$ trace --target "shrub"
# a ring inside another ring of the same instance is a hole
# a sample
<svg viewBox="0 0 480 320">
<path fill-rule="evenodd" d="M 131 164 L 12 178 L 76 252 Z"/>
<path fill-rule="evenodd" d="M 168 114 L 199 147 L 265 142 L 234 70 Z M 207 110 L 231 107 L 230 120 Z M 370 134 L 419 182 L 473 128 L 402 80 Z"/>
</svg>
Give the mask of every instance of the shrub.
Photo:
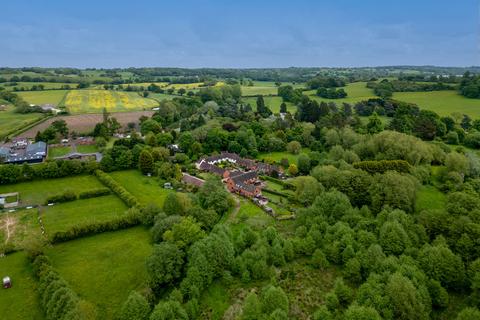
<svg viewBox="0 0 480 320">
<path fill-rule="evenodd" d="M 87 236 L 104 232 L 113 231 L 124 229 L 135 226 L 141 224 L 141 215 L 138 209 L 133 208 L 128 210 L 124 216 L 108 221 L 74 226 L 66 231 L 56 232 L 51 237 L 51 242 L 53 244 L 67 241 Z"/>
<path fill-rule="evenodd" d="M 116 181 L 107 174 L 100 170 L 95 170 L 95 174 L 100 181 L 105 185 L 123 201 L 127 206 L 132 207 L 140 207 L 138 200 Z"/>
<path fill-rule="evenodd" d="M 79 200 L 80 199 L 85 199 L 98 197 L 110 194 L 111 193 L 110 189 L 106 188 L 100 188 L 96 189 L 90 190 L 82 192 L 78 195 Z"/>
<path fill-rule="evenodd" d="M 77 200 L 77 196 L 73 191 L 69 190 L 68 190 L 63 193 L 48 197 L 45 202 L 45 204 L 54 203 L 61 203 L 66 202 L 73 201 Z"/>
</svg>

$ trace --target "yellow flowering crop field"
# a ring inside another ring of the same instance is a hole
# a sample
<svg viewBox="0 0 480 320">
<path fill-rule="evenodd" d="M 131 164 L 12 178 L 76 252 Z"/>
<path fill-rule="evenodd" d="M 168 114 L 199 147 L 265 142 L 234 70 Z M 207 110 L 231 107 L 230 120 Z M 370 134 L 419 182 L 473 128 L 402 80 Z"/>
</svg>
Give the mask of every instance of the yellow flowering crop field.
<svg viewBox="0 0 480 320">
<path fill-rule="evenodd" d="M 141 97 L 137 92 L 126 92 L 102 90 L 93 90 L 73 90 L 69 91 L 65 99 L 64 104 L 68 111 L 73 114 L 84 113 L 99 113 L 105 108 L 110 112 L 121 112 L 141 110 L 149 110 L 154 107 L 158 106 L 158 102 L 152 99 Z"/>
</svg>

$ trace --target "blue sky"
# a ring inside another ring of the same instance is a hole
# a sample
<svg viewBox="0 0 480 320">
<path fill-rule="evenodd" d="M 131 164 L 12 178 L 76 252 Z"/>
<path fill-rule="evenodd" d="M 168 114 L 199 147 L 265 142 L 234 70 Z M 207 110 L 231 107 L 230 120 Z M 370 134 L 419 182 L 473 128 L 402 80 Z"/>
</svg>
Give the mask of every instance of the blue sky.
<svg viewBox="0 0 480 320">
<path fill-rule="evenodd" d="M 201 0 L 193 1 L 101 0 L 91 1 L 25 0 L 21 1 L 2 1 L 0 24 L 0 66 L 18 67 L 22 66 L 115 67 L 165 66 L 178 67 L 233 67 L 346 66 L 421 65 L 464 66 L 480 65 L 479 40 L 479 0 L 341 0 L 315 1 L 301 0 L 213 1 Z"/>
</svg>

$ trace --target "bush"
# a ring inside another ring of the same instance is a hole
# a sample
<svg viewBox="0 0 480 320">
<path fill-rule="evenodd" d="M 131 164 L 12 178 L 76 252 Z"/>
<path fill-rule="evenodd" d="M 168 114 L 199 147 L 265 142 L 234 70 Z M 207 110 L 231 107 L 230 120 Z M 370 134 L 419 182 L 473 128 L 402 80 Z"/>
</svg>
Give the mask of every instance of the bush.
<svg viewBox="0 0 480 320">
<path fill-rule="evenodd" d="M 50 203 L 61 203 L 66 202 L 73 201 L 77 200 L 77 196 L 73 191 L 69 190 L 68 190 L 64 192 L 64 193 L 48 197 L 45 202 L 46 205 Z"/>
<path fill-rule="evenodd" d="M 79 200 L 80 199 L 85 199 L 98 197 L 110 194 L 111 193 L 110 189 L 106 188 L 100 188 L 96 189 L 90 190 L 82 192 L 78 195 Z"/>
<path fill-rule="evenodd" d="M 41 305 L 47 320 L 68 319 L 87 319 L 84 309 L 80 306 L 82 302 L 74 291 L 70 287 L 68 284 L 51 265 L 47 257 L 41 254 L 33 261 L 33 268 L 35 275 L 38 279 L 38 285 L 37 289 L 41 299 L 40 300 Z"/>
<path fill-rule="evenodd" d="M 55 233 L 51 236 L 51 244 L 59 243 L 83 237 L 104 232 L 114 231 L 131 227 L 141 224 L 141 215 L 139 210 L 132 208 L 134 209 L 129 209 L 125 215 L 121 217 L 105 222 L 101 222 L 89 224 L 80 225 L 71 227 L 69 230 Z"/>
<path fill-rule="evenodd" d="M 140 207 L 138 200 L 116 181 L 107 174 L 100 170 L 95 170 L 95 174 L 99 180 L 116 194 L 127 206 L 132 207 Z"/>
</svg>

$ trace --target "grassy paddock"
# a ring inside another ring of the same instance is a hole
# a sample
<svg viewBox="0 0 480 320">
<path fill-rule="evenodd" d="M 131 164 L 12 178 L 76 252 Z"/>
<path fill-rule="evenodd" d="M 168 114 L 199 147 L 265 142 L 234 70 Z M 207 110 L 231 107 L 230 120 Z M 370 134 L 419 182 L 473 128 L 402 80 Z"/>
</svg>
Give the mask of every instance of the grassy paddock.
<svg viewBox="0 0 480 320">
<path fill-rule="evenodd" d="M 127 208 L 123 202 L 119 198 L 114 195 L 108 195 L 99 197 L 87 199 L 82 199 L 71 202 L 63 203 L 52 206 L 46 207 L 42 214 L 43 221 L 47 233 L 50 234 L 60 231 L 65 231 L 74 226 L 77 225 L 87 224 L 97 222 L 103 222 L 111 220 L 116 217 L 123 215 Z"/>
<path fill-rule="evenodd" d="M 58 106 L 64 98 L 69 91 L 67 90 L 49 90 L 45 91 L 38 91 L 18 92 L 18 95 L 22 97 L 26 102 L 39 105 L 44 104 L 53 104 Z"/>
<path fill-rule="evenodd" d="M 319 102 L 323 101 L 328 102 L 332 102 L 336 103 L 340 107 L 344 103 L 348 103 L 353 104 L 360 101 L 365 100 L 372 98 L 376 98 L 372 90 L 366 87 L 366 82 L 353 82 L 355 83 L 350 83 L 346 85 L 343 89 L 347 92 L 348 96 L 346 98 L 336 99 L 328 99 L 316 96 L 316 90 L 306 91 L 305 94 L 310 95 L 311 98 Z"/>
<path fill-rule="evenodd" d="M 93 189 L 101 188 L 104 186 L 93 176 L 84 175 L 80 176 L 76 176 L 54 179 L 39 180 L 9 185 L 0 185 L 0 193 L 19 192 L 21 205 L 43 204 L 47 197 L 62 193 L 68 189 L 73 190 L 77 193 Z"/>
<path fill-rule="evenodd" d="M 461 95 L 456 91 L 445 91 L 417 92 L 402 92 L 394 93 L 393 98 L 397 100 L 418 104 L 420 108 L 431 110 L 442 116 L 446 116 L 456 112 L 468 115 L 475 119 L 480 119 L 480 99 L 470 99 Z"/>
<path fill-rule="evenodd" d="M 39 298 L 35 290 L 36 284 L 30 265 L 24 252 L 17 252 L 0 259 L 0 276 L 10 276 L 12 283 L 12 288 L 7 290 L 1 289 L 0 300 L 0 312 L 2 320 L 40 320 L 44 319 L 39 302 Z"/>
<path fill-rule="evenodd" d="M 276 96 L 266 96 L 264 97 L 265 105 L 268 106 L 273 113 L 279 113 L 280 111 L 280 106 L 283 101 L 284 100 L 280 97 Z M 257 97 L 247 97 L 242 99 L 245 103 L 249 103 L 254 111 L 256 111 L 256 103 Z M 287 111 L 292 112 L 290 113 L 295 113 L 297 109 L 295 105 L 289 102 L 286 103 L 287 107 Z"/>
<path fill-rule="evenodd" d="M 96 305 L 97 309 L 97 319 L 117 319 L 116 315 L 132 290 L 140 290 L 146 288 L 146 270 L 145 263 L 146 259 L 151 253 L 150 236 L 148 230 L 142 227 L 137 227 L 126 230 L 105 233 L 60 244 L 48 249 L 47 254 L 51 260 L 53 265 L 78 294 L 82 298 Z"/>
<path fill-rule="evenodd" d="M 161 207 L 166 197 L 173 190 L 168 190 L 159 185 L 157 178 L 144 176 L 137 170 L 129 170 L 127 171 L 110 172 L 110 175 L 141 202 L 146 205 L 150 203 L 153 203 Z"/>
<path fill-rule="evenodd" d="M 42 237 L 38 220 L 38 213 L 37 209 L 28 209 L 24 210 L 18 210 L 14 212 L 6 212 L 0 215 L 0 243 L 7 243 L 12 244 L 15 248 L 20 249 L 24 247 L 24 242 Z"/>
<path fill-rule="evenodd" d="M 12 131 L 17 130 L 30 124 L 37 120 L 42 119 L 43 115 L 39 113 L 18 114 L 14 112 L 14 107 L 10 106 L 4 111 L 0 111 L 0 137 L 3 137 L 11 133 Z"/>
</svg>

